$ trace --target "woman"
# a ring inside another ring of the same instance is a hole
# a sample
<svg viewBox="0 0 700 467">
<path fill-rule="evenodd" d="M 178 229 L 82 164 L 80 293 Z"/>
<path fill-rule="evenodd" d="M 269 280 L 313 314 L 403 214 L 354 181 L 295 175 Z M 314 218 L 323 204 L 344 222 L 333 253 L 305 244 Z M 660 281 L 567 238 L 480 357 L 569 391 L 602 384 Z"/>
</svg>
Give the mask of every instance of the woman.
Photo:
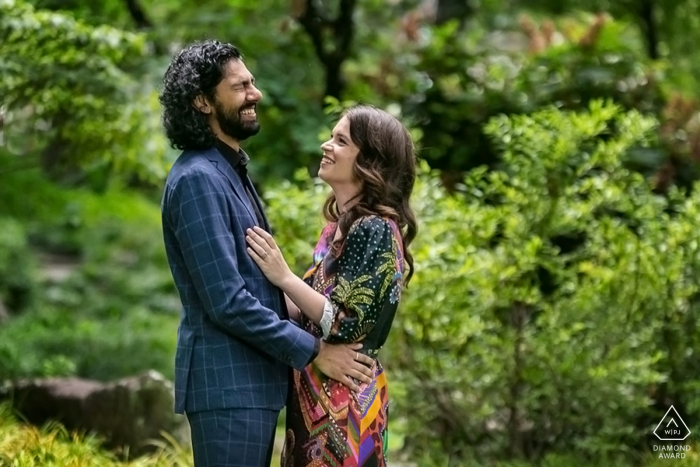
<svg viewBox="0 0 700 467">
<path fill-rule="evenodd" d="M 334 128 L 330 139 L 321 146 L 323 156 L 318 174 L 333 189 L 324 207 L 324 214 L 329 223 L 323 230 L 313 255 L 313 265 L 301 280 L 290 271 L 272 237 L 261 229 L 248 230 L 248 251 L 270 281 L 284 291 L 296 312 L 303 328 L 331 343 L 363 343 L 362 351 L 373 358 L 373 380 L 370 384 L 362 383 L 360 393 L 354 393 L 342 384 L 325 376 L 311 364 L 302 371 L 294 371 L 293 387 L 287 407 L 287 431 L 282 462 L 283 467 L 340 466 L 386 466 L 388 393 L 383 368 L 376 358 L 388 335 L 400 299 L 402 287 L 407 284 L 413 272 L 413 259 L 407 248 L 416 235 L 416 221 L 409 202 L 415 179 L 415 153 L 409 133 L 398 120 L 385 112 L 370 106 L 356 106 L 347 110 Z"/>
</svg>

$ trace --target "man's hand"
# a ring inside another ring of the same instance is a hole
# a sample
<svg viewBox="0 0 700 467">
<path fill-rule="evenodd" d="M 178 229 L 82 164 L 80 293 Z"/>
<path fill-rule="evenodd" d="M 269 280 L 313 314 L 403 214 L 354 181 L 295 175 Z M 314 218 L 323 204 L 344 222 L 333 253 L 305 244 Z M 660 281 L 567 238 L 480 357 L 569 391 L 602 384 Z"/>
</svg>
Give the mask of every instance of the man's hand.
<svg viewBox="0 0 700 467">
<path fill-rule="evenodd" d="M 319 354 L 313 362 L 325 375 L 342 383 L 354 392 L 360 392 L 360 388 L 353 379 L 366 383 L 372 382 L 373 372 L 371 368 L 374 362 L 372 358 L 358 352 L 362 347 L 361 343 L 338 345 L 331 345 L 321 340 L 321 346 Z"/>
</svg>

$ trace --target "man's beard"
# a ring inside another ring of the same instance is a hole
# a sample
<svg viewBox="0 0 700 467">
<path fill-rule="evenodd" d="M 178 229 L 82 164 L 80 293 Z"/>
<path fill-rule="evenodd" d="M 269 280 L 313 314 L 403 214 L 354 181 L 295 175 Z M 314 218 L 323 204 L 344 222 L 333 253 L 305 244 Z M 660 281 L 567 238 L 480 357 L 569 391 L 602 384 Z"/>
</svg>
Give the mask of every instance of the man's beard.
<svg viewBox="0 0 700 467">
<path fill-rule="evenodd" d="M 260 131 L 260 123 L 256 120 L 245 122 L 241 121 L 240 115 L 238 111 L 232 112 L 229 111 L 222 106 L 220 102 L 216 102 L 214 106 L 215 108 L 217 121 L 222 132 L 238 141 L 242 141 L 256 134 Z"/>
</svg>

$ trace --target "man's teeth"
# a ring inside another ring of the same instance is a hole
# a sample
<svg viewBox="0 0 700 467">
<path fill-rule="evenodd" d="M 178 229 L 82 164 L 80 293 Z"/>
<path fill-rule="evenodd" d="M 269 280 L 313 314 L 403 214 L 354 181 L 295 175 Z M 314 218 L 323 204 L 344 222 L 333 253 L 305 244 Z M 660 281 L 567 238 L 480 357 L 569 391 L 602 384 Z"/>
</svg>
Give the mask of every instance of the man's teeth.
<svg viewBox="0 0 700 467">
<path fill-rule="evenodd" d="M 256 115 L 255 109 L 245 109 L 240 112 L 243 115 L 249 115 L 253 116 Z"/>
</svg>

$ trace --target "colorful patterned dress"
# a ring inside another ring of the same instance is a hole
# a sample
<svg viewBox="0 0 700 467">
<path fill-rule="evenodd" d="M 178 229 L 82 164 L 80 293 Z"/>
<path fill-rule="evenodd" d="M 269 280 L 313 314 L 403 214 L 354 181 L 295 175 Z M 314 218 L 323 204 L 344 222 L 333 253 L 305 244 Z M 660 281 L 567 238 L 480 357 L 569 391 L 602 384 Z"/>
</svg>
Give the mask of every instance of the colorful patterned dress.
<svg viewBox="0 0 700 467">
<path fill-rule="evenodd" d="M 304 280 L 316 290 L 330 299 L 335 313 L 333 332 L 326 340 L 329 344 L 363 342 L 363 352 L 375 359 L 373 366 L 374 378 L 370 384 L 361 384 L 361 393 L 354 393 L 340 383 L 325 376 L 312 364 L 301 371 L 293 370 L 293 385 L 287 407 L 287 421 L 285 445 L 281 461 L 282 467 L 362 467 L 386 465 L 388 409 L 388 391 L 386 378 L 382 366 L 375 358 L 387 338 L 398 305 L 402 289 L 403 255 L 400 232 L 394 222 L 375 216 L 359 218 L 349 230 L 339 256 L 329 252 L 332 239 L 335 233 L 335 224 L 329 224 L 323 231 L 314 252 L 313 265 L 304 276 Z M 321 338 L 322 330 L 309 319 L 302 317 L 302 327 Z"/>
</svg>

